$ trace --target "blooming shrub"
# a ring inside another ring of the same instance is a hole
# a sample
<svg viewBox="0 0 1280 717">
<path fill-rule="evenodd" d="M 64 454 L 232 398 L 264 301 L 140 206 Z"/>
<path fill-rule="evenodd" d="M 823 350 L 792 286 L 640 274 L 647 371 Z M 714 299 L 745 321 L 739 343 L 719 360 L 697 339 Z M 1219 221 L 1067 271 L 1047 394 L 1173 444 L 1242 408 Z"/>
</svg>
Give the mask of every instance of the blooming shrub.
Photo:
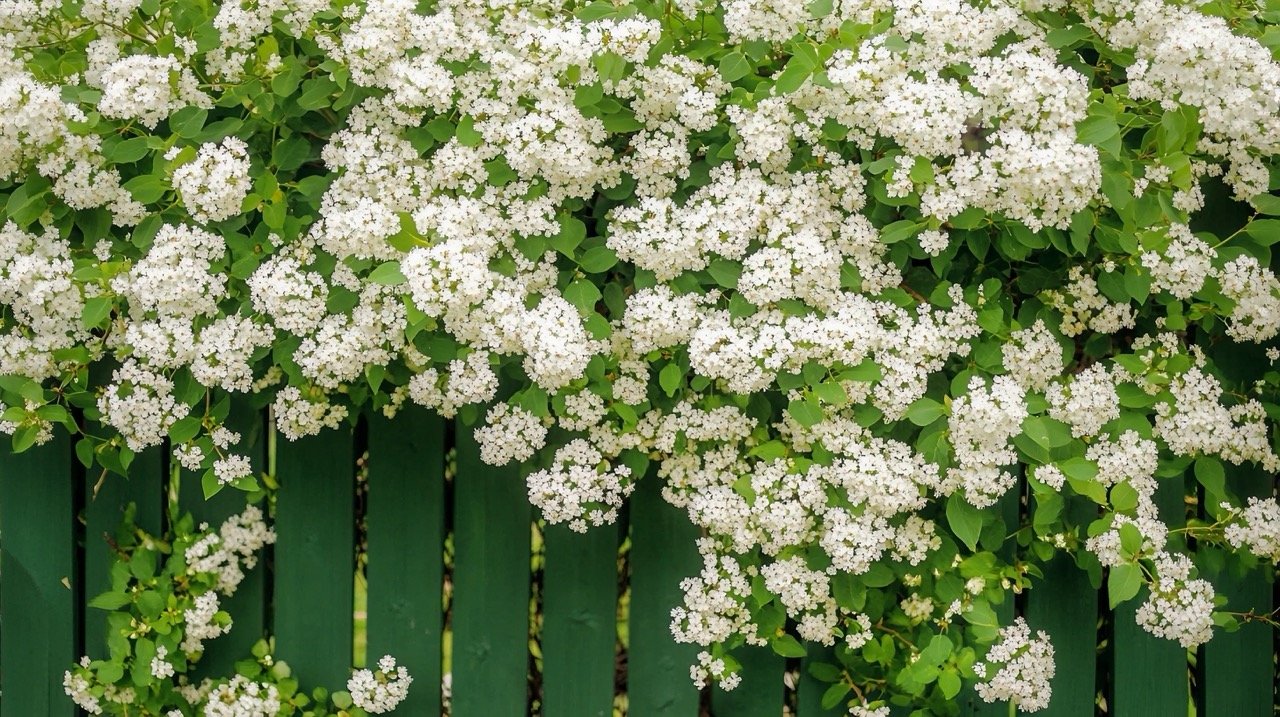
<svg viewBox="0 0 1280 717">
<path fill-rule="evenodd" d="M 1268 266 L 1280 226 L 1274 154 L 1280 149 L 1280 67 L 1273 57 L 1275 11 L 1232 0 L 1031 0 L 511 1 L 433 0 L 10 0 L 0 8 L 0 177 L 6 197 L 0 239 L 0 426 L 23 451 L 66 427 L 85 466 L 125 474 L 135 451 L 166 442 L 179 465 L 202 474 L 205 493 L 259 487 L 252 466 L 223 425 L 232 393 L 269 403 L 278 430 L 291 440 L 413 402 L 475 422 L 485 461 L 529 461 L 529 496 L 548 519 L 582 531 L 612 520 L 638 480 L 662 481 L 664 497 L 701 528 L 702 572 L 688 578 L 671 627 L 676 639 L 702 646 L 693 680 L 738 684 L 735 647 L 763 644 L 788 657 L 805 652 L 798 638 L 835 647 L 826 702 L 880 715 L 889 701 L 943 710 L 968 679 L 982 696 L 1036 709 L 1048 703 L 1053 638 L 1024 623 L 996 626 L 994 607 L 1032 585 L 1042 563 L 1064 551 L 1107 588 L 1112 606 L 1147 592 L 1139 624 L 1191 648 L 1237 622 L 1187 555 L 1187 539 L 1247 568 L 1277 559 L 1275 497 L 1242 495 L 1234 466 L 1280 467 L 1269 417 L 1276 414 L 1280 282 Z M 1199 482 L 1193 516 L 1160 512 L 1156 491 L 1184 494 L 1186 475 Z M 228 699 L 272 699 L 250 684 L 227 683 Z M 992 506 L 1024 504 L 1016 527 Z M 391 688 L 360 685 L 374 705 Z M 884 648 L 890 630 L 906 647 Z"/>
</svg>

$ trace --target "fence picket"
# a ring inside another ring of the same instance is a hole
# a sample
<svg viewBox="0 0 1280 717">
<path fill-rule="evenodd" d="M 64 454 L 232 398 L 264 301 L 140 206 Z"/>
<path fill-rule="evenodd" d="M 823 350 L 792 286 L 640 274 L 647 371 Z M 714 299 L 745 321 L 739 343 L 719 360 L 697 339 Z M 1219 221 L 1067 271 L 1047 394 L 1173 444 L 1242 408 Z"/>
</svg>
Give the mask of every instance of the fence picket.
<svg viewBox="0 0 1280 717">
<path fill-rule="evenodd" d="M 749 647 L 736 649 L 733 654 L 742 664 L 742 683 L 730 692 L 713 686 L 711 695 L 712 713 L 715 717 L 781 717 L 784 692 L 783 672 L 785 665 L 784 659 L 767 647 Z"/>
<path fill-rule="evenodd" d="M 806 643 L 807 653 L 801 661 L 797 685 L 797 717 L 841 717 L 848 712 L 844 709 L 845 699 L 832 709 L 825 709 L 821 706 L 822 698 L 826 691 L 831 688 L 831 683 L 823 682 L 813 677 L 808 670 L 811 663 L 823 663 L 840 666 L 833 647 L 827 647 L 812 642 Z"/>
<path fill-rule="evenodd" d="M 701 564 L 694 543 L 699 531 L 680 510 L 666 503 L 662 498 L 660 481 L 652 473 L 640 481 L 631 499 L 631 556 L 628 669 L 628 716 L 633 717 L 692 717 L 697 714 L 699 696 L 689 680 L 688 669 L 698 651 L 696 646 L 674 643 L 669 629 L 671 609 L 681 603 L 680 579 L 697 574 Z"/>
<path fill-rule="evenodd" d="M 482 463 L 470 428 L 457 424 L 458 473 L 455 479 L 454 568 L 452 714 L 456 717 L 489 717 L 493 715 L 519 715 L 527 713 L 528 683 L 528 626 L 530 593 L 531 509 L 518 470 L 512 466 L 497 468 Z"/>
<path fill-rule="evenodd" d="M 1145 588 L 1137 597 L 1118 607 L 1113 614 L 1112 693 L 1109 705 L 1115 715 L 1184 715 L 1188 714 L 1189 692 L 1187 651 L 1176 642 L 1152 636 L 1135 623 L 1135 611 L 1147 594 Z M 1155 498 L 1162 519 L 1173 529 L 1185 524 L 1184 482 L 1181 477 L 1162 478 Z"/>
<path fill-rule="evenodd" d="M 100 472 L 91 471 L 85 476 L 84 539 L 84 602 L 84 653 L 95 659 L 105 659 L 108 654 L 106 639 L 106 610 L 87 607 L 87 602 L 111 587 L 110 570 L 117 557 L 109 541 L 114 539 L 129 502 L 136 505 L 135 521 L 140 528 L 156 536 L 161 531 L 164 491 L 164 456 L 160 448 L 155 447 L 138 454 L 130 465 L 128 478 L 113 474 L 103 477 Z"/>
<path fill-rule="evenodd" d="M 611 525 L 591 528 L 586 535 L 574 533 L 564 525 L 548 525 L 545 530 L 545 568 L 542 641 L 543 667 L 543 715 L 580 715 L 584 717 L 611 717 L 615 678 L 618 527 Z"/>
<path fill-rule="evenodd" d="M 400 708 L 406 714 L 439 714 L 441 710 L 443 557 L 445 508 L 444 503 L 445 422 L 422 408 L 406 407 L 393 422 L 376 415 L 369 423 L 368 564 L 368 663 L 390 653 L 414 676 L 413 687 Z"/>
<path fill-rule="evenodd" d="M 1050 704 L 1043 712 L 1044 717 L 1073 717 L 1093 713 L 1096 697 L 1096 671 L 1098 656 L 1098 625 L 1099 592 L 1091 583 L 1087 573 L 1079 568 L 1068 554 L 1058 553 L 1044 568 L 1044 578 L 1033 585 L 1027 594 L 1026 616 L 1030 628 L 1047 632 L 1054 647 L 1056 670 L 1051 686 L 1053 696 Z M 1068 517 L 1073 525 L 1087 526 L 1097 514 L 1097 505 L 1076 497 L 1068 510 Z"/>
<path fill-rule="evenodd" d="M 352 431 L 347 426 L 293 442 L 280 438 L 277 449 L 279 490 L 277 497 L 274 591 L 274 620 L 277 656 L 289 664 L 305 692 L 320 686 L 331 690 L 343 689 L 349 676 L 353 652 L 354 509 L 354 465 Z"/>
<path fill-rule="evenodd" d="M 249 570 L 233 595 L 220 598 L 222 608 L 234 617 L 234 626 L 230 633 L 208 642 L 193 674 L 198 678 L 223 676 L 232 673 L 236 661 L 248 658 L 253 644 L 265 634 L 266 616 L 265 591 L 266 573 L 264 556 L 253 570 Z M 237 490 L 225 489 L 209 500 L 204 497 L 199 475 L 184 470 L 180 480 L 179 499 L 182 511 L 191 513 L 197 523 L 206 522 L 215 530 L 228 518 L 245 510 L 244 494 Z M 232 450 L 250 458 L 255 474 L 267 470 L 265 414 L 242 399 L 232 400 L 230 412 L 225 422 L 227 427 L 241 435 L 241 440 Z"/>
<path fill-rule="evenodd" d="M 988 510 L 998 512 L 1003 522 L 1001 528 L 1003 532 L 1000 537 L 1007 536 L 1018 529 L 1021 494 L 1025 485 L 1025 480 L 1020 476 L 1018 486 L 1008 491 Z M 966 686 L 957 697 L 962 706 L 962 713 L 968 717 L 1007 717 L 1009 706 L 1003 702 L 988 703 L 983 700 L 972 687 Z M 993 606 L 999 625 L 1004 626 L 1012 624 L 1015 617 L 1015 608 L 1013 594 L 1006 594 L 1004 602 Z M 1016 546 L 1012 540 L 1005 540 L 1000 549 L 996 551 L 1003 561 L 1014 562 Z M 985 530 L 995 530 L 990 525 Z"/>
<path fill-rule="evenodd" d="M 1204 676 L 1204 706 L 1207 715 L 1266 715 L 1271 713 L 1273 702 L 1273 629 L 1263 623 L 1253 622 L 1232 633 L 1216 630 L 1213 638 L 1204 646 L 1202 671 Z M 1218 592 L 1229 599 L 1224 609 L 1240 612 L 1252 610 L 1265 613 L 1273 603 L 1272 583 L 1262 574 L 1241 575 L 1224 571 L 1210 577 Z M 1270 496 L 1274 488 L 1274 477 L 1254 467 L 1227 466 L 1229 485 L 1244 500 L 1249 496 Z"/>
<path fill-rule="evenodd" d="M 75 603 L 75 573 L 74 516 L 71 454 L 66 432 L 56 432 L 50 444 L 15 455 L 7 451 L 0 463 L 0 527 L 3 531 L 0 547 L 0 618 L 3 622 L 3 638 L 0 642 L 0 713 L 3 717 L 70 716 L 77 712 L 62 690 L 62 674 L 77 659 L 78 607 Z"/>
</svg>

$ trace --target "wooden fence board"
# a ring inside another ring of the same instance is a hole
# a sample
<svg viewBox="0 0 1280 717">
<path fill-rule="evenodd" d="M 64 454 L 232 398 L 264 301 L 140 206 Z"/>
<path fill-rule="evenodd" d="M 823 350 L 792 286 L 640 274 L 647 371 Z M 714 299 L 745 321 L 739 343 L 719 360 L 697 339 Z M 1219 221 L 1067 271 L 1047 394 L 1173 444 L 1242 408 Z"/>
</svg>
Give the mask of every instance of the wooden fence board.
<svg viewBox="0 0 1280 717">
<path fill-rule="evenodd" d="M 542 639 L 543 669 L 543 713 L 547 715 L 580 715 L 584 717 L 611 717 L 615 682 L 618 529 L 617 524 L 591 528 L 586 535 L 575 533 L 563 525 L 548 525 L 545 530 L 545 568 Z"/>
<path fill-rule="evenodd" d="M 1176 642 L 1152 636 L 1135 623 L 1136 608 L 1144 602 L 1148 593 L 1144 588 L 1138 596 L 1118 607 L 1113 614 L 1112 691 L 1109 705 L 1118 717 L 1149 715 L 1167 715 L 1177 717 L 1188 714 L 1189 692 L 1187 651 Z M 1185 524 L 1184 481 L 1180 478 L 1163 478 L 1155 498 L 1162 519 L 1173 529 Z"/>
<path fill-rule="evenodd" d="M 1092 714 L 1096 699 L 1096 670 L 1099 657 L 1097 628 L 1099 612 L 1099 591 L 1093 587 L 1086 572 L 1078 567 L 1069 555 L 1061 552 L 1043 567 L 1044 577 L 1027 592 L 1026 618 L 1032 630 L 1045 630 L 1054 646 L 1056 670 L 1052 684 L 1053 695 L 1050 705 L 1041 713 L 1045 717 L 1074 717 Z M 1097 505 L 1085 499 L 1072 497 L 1066 511 L 1070 524 L 1086 527 L 1097 515 Z"/>
<path fill-rule="evenodd" d="M 110 569 L 118 557 L 109 541 L 114 540 L 128 504 L 136 504 L 135 521 L 141 529 L 158 536 L 162 527 L 162 515 L 166 482 L 164 478 L 164 455 L 160 447 L 153 447 L 135 456 L 127 478 L 112 474 L 101 479 L 100 471 L 89 471 L 84 480 L 85 505 L 83 515 L 85 530 L 84 545 L 85 603 L 111 587 Z M 106 640 L 106 610 L 86 607 L 84 614 L 84 653 L 94 659 L 104 659 L 109 655 Z"/>
<path fill-rule="evenodd" d="M 847 713 L 844 699 L 832 709 L 823 709 L 821 703 L 823 695 L 831 687 L 831 683 L 819 681 L 810 674 L 809 665 L 816 662 L 840 666 L 833 647 L 827 647 L 813 643 L 806 643 L 807 653 L 801 661 L 797 685 L 797 717 L 844 717 Z"/>
<path fill-rule="evenodd" d="M 1007 717 L 1009 708 L 1006 702 L 984 702 L 972 687 L 966 686 L 957 697 L 961 705 L 963 714 L 973 717 Z M 988 510 L 998 511 L 1003 522 L 1005 536 L 1013 534 L 1019 527 L 1020 499 L 1026 481 L 1020 476 L 1018 486 L 1009 490 Z M 1007 591 L 1004 603 L 993 606 L 999 626 L 1011 625 L 1016 617 L 1015 612 L 1014 595 Z M 1016 556 L 1016 542 L 1012 539 L 1006 539 L 997 553 L 1003 561 L 1012 562 Z"/>
<path fill-rule="evenodd" d="M 698 574 L 701 564 L 694 542 L 699 532 L 682 511 L 666 503 L 661 497 L 661 481 L 651 474 L 640 481 L 630 503 L 632 548 L 631 553 L 628 672 L 628 717 L 692 717 L 697 714 L 699 696 L 689 679 L 689 667 L 698 652 L 697 646 L 676 644 L 669 629 L 671 609 L 683 603 L 680 579 Z"/>
<path fill-rule="evenodd" d="M 221 607 L 231 615 L 234 621 L 230 633 L 209 641 L 194 671 L 196 679 L 224 676 L 233 673 L 235 661 L 249 658 L 252 645 L 264 636 L 266 628 L 265 586 L 266 582 L 265 551 L 259 557 L 259 565 L 248 571 L 233 596 L 220 596 Z M 198 524 L 205 521 L 216 530 L 227 518 L 245 511 L 245 494 L 237 489 L 225 488 L 210 500 L 204 497 L 199 475 L 183 470 L 179 490 L 179 501 L 182 511 L 191 513 Z M 255 475 L 267 471 L 266 420 L 264 412 L 253 407 L 241 397 L 235 397 L 225 426 L 241 434 L 241 441 L 229 450 L 235 453 L 249 457 Z"/>
<path fill-rule="evenodd" d="M 352 431 L 345 426 L 294 442 L 281 439 L 277 446 L 277 470 L 280 487 L 277 497 L 274 591 L 274 620 L 277 656 L 289 664 L 305 692 L 319 686 L 332 690 L 345 688 L 353 656 L 354 507 L 354 464 Z"/>
<path fill-rule="evenodd" d="M 527 712 L 528 628 L 530 591 L 531 509 L 516 467 L 495 467 L 482 463 L 471 429 L 459 424 L 457 428 L 458 473 L 455 479 L 454 568 L 452 700 L 454 717 L 489 717 L 493 715 L 521 715 Z"/>
<path fill-rule="evenodd" d="M 62 689 L 63 674 L 77 658 L 78 611 L 73 587 L 76 576 L 74 529 L 75 510 L 69 442 L 65 431 L 57 431 L 50 443 L 13 456 L 6 445 L 0 464 L 0 555 L 0 617 L 3 621 L 3 638 L 0 642 L 0 713 L 3 717 L 72 716 L 77 711 Z"/>
<path fill-rule="evenodd" d="M 784 692 L 783 672 L 785 665 L 784 659 L 769 648 L 748 646 L 734 650 L 734 655 L 742 664 L 742 683 L 729 692 L 713 686 L 711 695 L 712 713 L 715 717 L 781 717 Z"/>
<path fill-rule="evenodd" d="M 400 708 L 406 714 L 439 714 L 441 710 L 443 560 L 445 507 L 444 502 L 445 423 L 438 416 L 418 407 L 406 407 L 392 422 L 378 415 L 369 424 L 368 561 L 368 663 L 372 666 L 383 654 L 391 654 L 414 676 L 413 686 Z"/>
<path fill-rule="evenodd" d="M 1216 630 L 1213 638 L 1204 646 L 1203 683 L 1204 705 L 1207 715 L 1271 715 L 1273 707 L 1274 672 L 1273 643 L 1275 631 L 1264 623 L 1255 622 L 1244 625 L 1235 633 Z M 1273 599 L 1273 586 L 1263 574 L 1240 575 L 1225 571 L 1210 577 L 1218 593 L 1226 596 L 1228 601 L 1224 609 L 1239 612 L 1255 611 L 1261 613 L 1270 610 Z M 1253 467 L 1237 467 L 1227 464 L 1229 488 L 1244 502 L 1250 496 L 1270 497 L 1274 488 L 1274 476 Z"/>
</svg>

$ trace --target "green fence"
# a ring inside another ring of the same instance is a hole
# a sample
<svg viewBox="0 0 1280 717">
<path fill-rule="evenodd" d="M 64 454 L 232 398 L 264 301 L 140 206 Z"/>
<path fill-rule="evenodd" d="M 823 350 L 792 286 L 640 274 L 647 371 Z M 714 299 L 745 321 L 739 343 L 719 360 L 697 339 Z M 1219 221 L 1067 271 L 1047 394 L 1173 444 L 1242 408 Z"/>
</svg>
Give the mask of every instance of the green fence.
<svg viewBox="0 0 1280 717">
<path fill-rule="evenodd" d="M 736 692 L 701 694 L 689 683 L 688 667 L 697 649 L 673 643 L 668 627 L 670 609 L 680 600 L 679 580 L 697 571 L 696 532 L 680 512 L 663 502 L 655 480 L 642 480 L 620 524 L 578 536 L 557 525 L 538 529 L 517 470 L 483 465 L 469 433 L 423 411 L 409 410 L 392 421 L 376 417 L 353 429 L 277 445 L 277 544 L 225 605 L 237 621 L 233 632 L 210 643 L 200 669 L 225 675 L 266 630 L 276 636 L 276 656 L 289 662 L 305 686 L 341 686 L 349 675 L 357 641 L 367 640 L 367 655 L 394 654 L 416 678 L 401 715 L 439 715 L 443 672 L 452 671 L 452 711 L 460 717 L 505 717 L 532 713 L 573 717 L 610 714 L 739 717 L 842 715 L 819 707 L 825 685 L 808 677 L 803 660 L 788 660 L 762 650 L 744 654 L 745 680 Z M 75 714 L 61 686 L 63 672 L 80 654 L 105 655 L 103 617 L 85 602 L 108 586 L 109 543 L 124 504 L 136 502 L 140 525 L 158 531 L 170 489 L 199 519 L 214 522 L 242 509 L 242 497 L 231 490 L 205 502 L 194 478 L 171 486 L 165 452 L 154 449 L 135 458 L 128 481 L 111 475 L 94 491 L 99 476 L 84 474 L 64 434 L 43 448 L 0 459 L 0 710 L 3 717 Z M 1062 560 L 1050 564 L 1045 584 L 1005 603 L 1004 621 L 1017 612 L 1052 636 L 1059 665 L 1050 715 L 1178 716 L 1192 714 L 1232 717 L 1274 714 L 1276 665 L 1273 632 L 1258 623 L 1216 637 L 1195 655 L 1134 626 L 1131 608 L 1113 619 L 1086 575 Z M 1218 577 L 1219 590 L 1240 606 L 1274 605 L 1272 585 L 1263 578 Z M 257 466 L 266 465 L 266 422 L 248 411 L 236 420 Z M 1009 715 L 1005 704 L 985 705 L 963 691 L 962 714 Z M 355 612 L 356 571 L 367 577 L 367 616 Z M 1185 496 L 1169 489 L 1161 497 L 1175 515 Z M 1270 493 L 1273 477 L 1257 475 L 1254 493 Z M 1002 505 L 1014 519 L 1019 501 L 1012 494 Z M 456 469 L 445 470 L 449 455 L 456 455 Z"/>
</svg>

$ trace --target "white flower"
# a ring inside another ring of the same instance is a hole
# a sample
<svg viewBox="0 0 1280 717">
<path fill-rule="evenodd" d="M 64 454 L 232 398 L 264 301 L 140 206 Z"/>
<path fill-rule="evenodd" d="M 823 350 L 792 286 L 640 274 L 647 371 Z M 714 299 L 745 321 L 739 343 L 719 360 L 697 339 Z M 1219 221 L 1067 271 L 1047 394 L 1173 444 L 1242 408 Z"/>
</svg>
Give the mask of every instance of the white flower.
<svg viewBox="0 0 1280 717">
<path fill-rule="evenodd" d="M 1009 701 L 1019 710 L 1026 712 L 1038 711 L 1048 706 L 1052 692 L 1051 682 L 1055 674 L 1054 651 L 1046 632 L 1038 631 L 1034 640 L 1024 619 L 1019 616 L 1012 625 L 1000 629 L 1000 640 L 988 651 L 984 661 L 974 665 L 974 671 L 986 681 L 977 684 L 976 690 L 984 702 Z"/>
<path fill-rule="evenodd" d="M 404 666 L 397 666 L 394 658 L 388 655 L 380 658 L 377 671 L 365 669 L 355 671 L 346 684 L 355 705 L 370 713 L 379 714 L 390 712 L 404 700 L 408 693 L 409 687 L 413 680 Z"/>
</svg>

